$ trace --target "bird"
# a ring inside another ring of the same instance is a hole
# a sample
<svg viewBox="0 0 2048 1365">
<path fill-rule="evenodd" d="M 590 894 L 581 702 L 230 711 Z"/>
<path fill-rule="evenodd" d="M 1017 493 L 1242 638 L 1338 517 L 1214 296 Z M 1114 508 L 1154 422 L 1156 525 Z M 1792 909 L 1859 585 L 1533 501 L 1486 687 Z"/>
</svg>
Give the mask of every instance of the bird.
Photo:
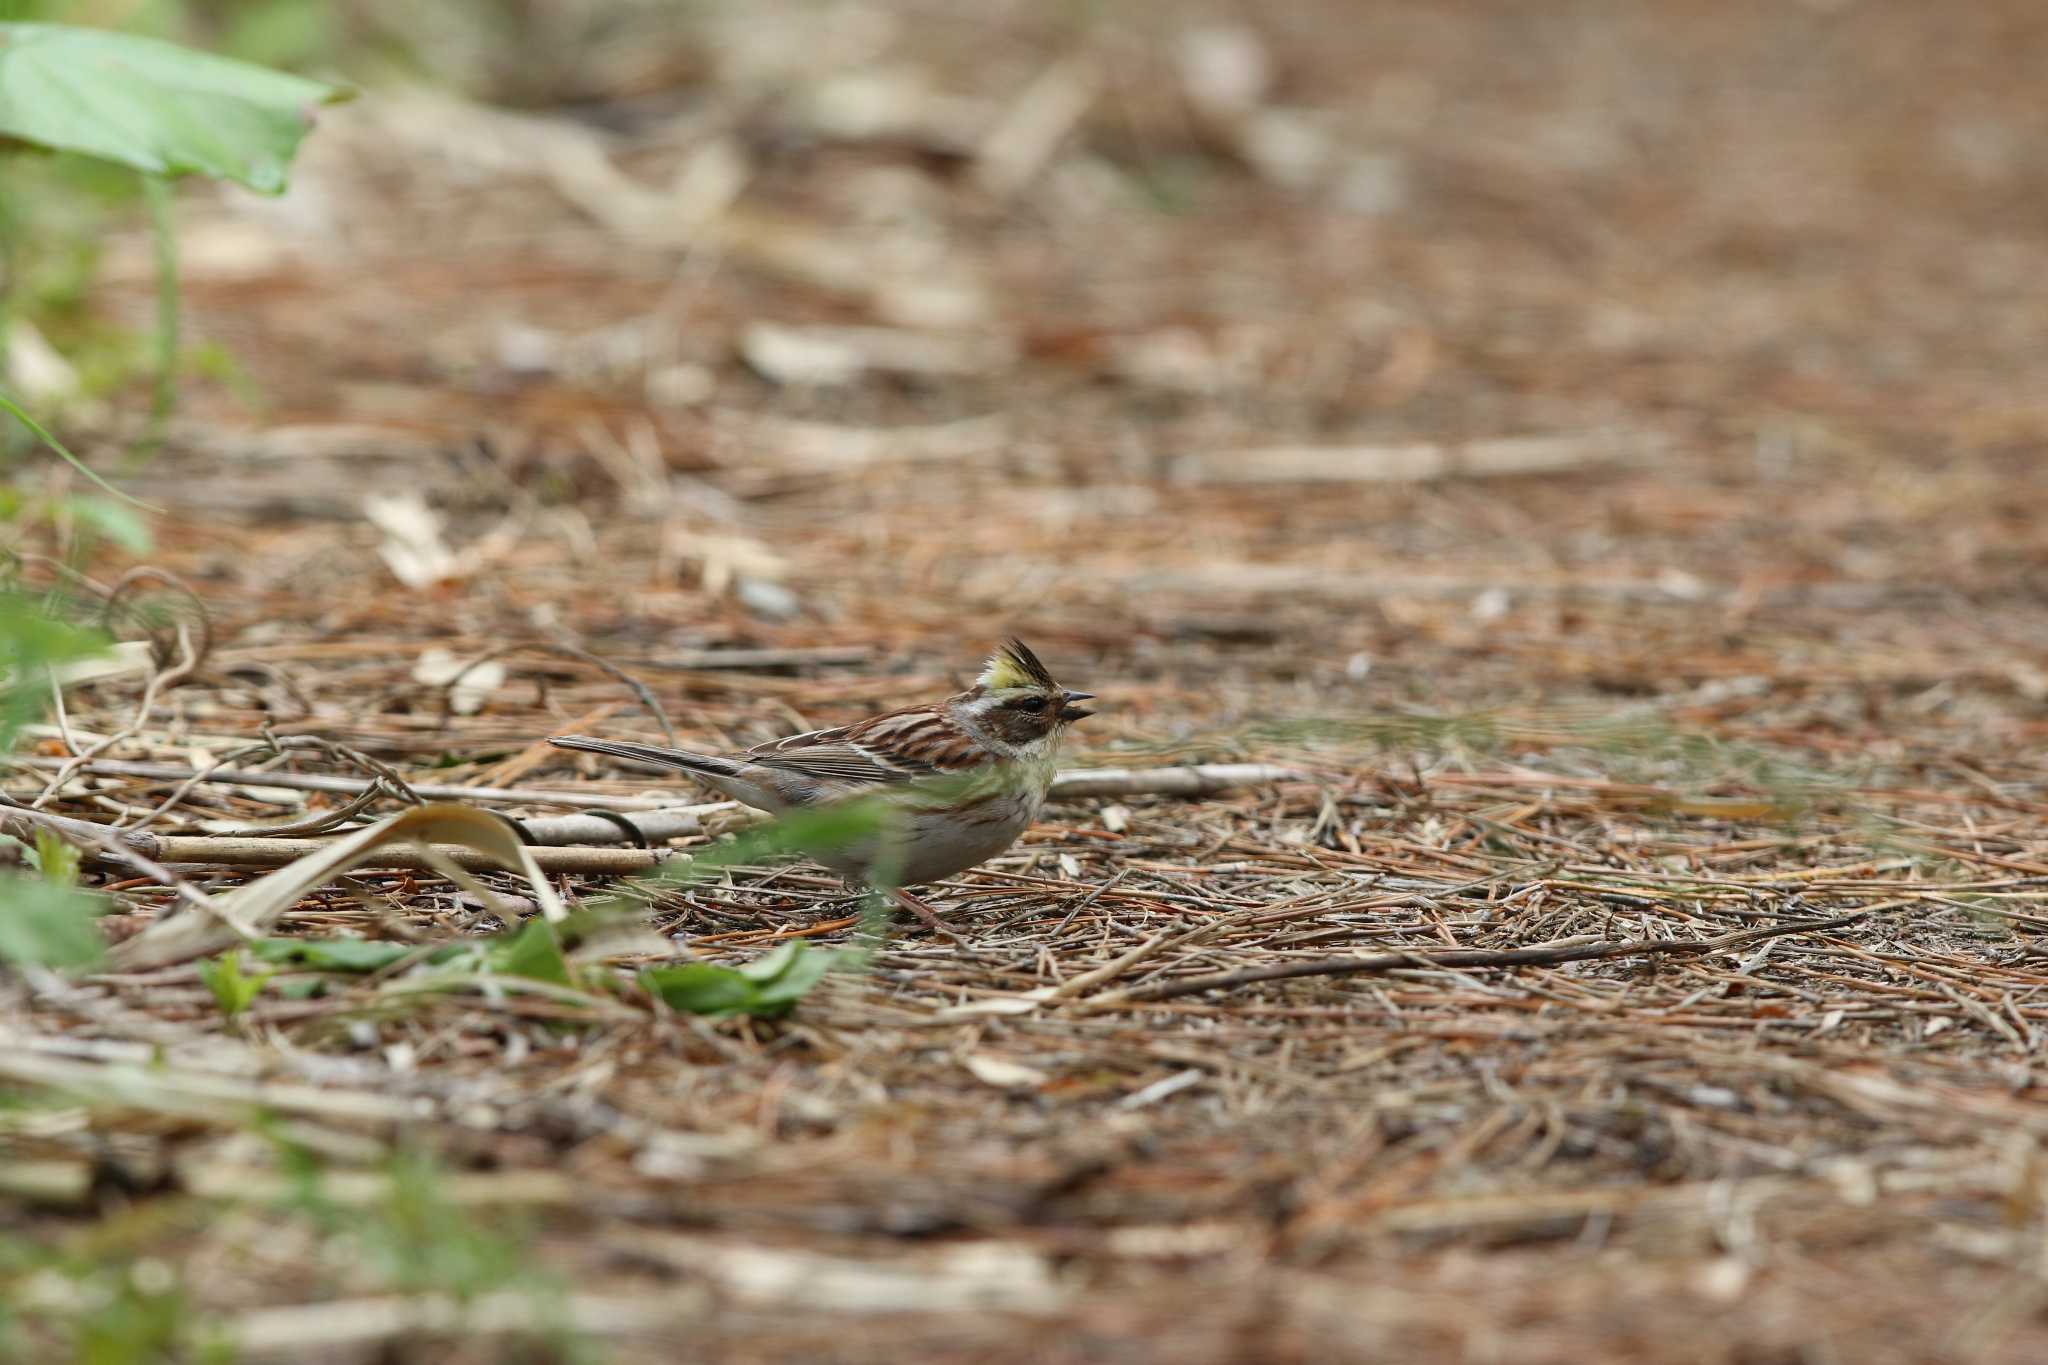
<svg viewBox="0 0 2048 1365">
<path fill-rule="evenodd" d="M 552 736 L 553 746 L 634 760 L 681 772 L 748 806 L 779 815 L 879 794 L 888 814 L 880 834 L 838 848 L 810 850 L 811 856 L 853 882 L 878 885 L 938 933 L 954 934 L 932 908 L 902 888 L 952 876 L 1006 851 L 1035 819 L 1053 783 L 1058 749 L 1069 726 L 1095 713 L 1078 705 L 1095 695 L 1062 687 L 1028 645 L 1011 636 L 993 653 L 971 687 L 949 697 L 880 714 L 851 725 L 802 733 L 733 753 L 714 754 L 579 735 Z"/>
</svg>

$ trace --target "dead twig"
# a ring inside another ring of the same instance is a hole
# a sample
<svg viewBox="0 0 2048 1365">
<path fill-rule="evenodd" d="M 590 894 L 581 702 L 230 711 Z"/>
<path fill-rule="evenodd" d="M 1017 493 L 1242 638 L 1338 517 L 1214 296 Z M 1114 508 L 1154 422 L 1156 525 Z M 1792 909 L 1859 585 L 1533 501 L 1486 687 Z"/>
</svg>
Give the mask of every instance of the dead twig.
<svg viewBox="0 0 2048 1365">
<path fill-rule="evenodd" d="M 661 727 L 670 746 L 675 748 L 679 743 L 676 730 L 662 705 L 647 686 L 621 668 L 589 652 L 570 645 L 540 641 L 526 641 L 489 651 L 469 661 L 439 684 L 444 722 L 453 714 L 453 691 L 470 672 L 483 665 L 516 653 L 532 651 L 554 654 L 577 661 L 598 669 L 627 687 Z"/>
<path fill-rule="evenodd" d="M 1470 949 L 1431 953 L 1393 953 L 1370 957 L 1330 958 L 1273 965 L 1165 981 L 1080 1002 L 1077 1007 L 1086 1010 L 1123 1008 L 1189 995 L 1278 980 L 1308 977 L 1377 974 L 1403 969 L 1549 966 L 1627 956 L 1698 955 L 1723 951 L 1782 936 L 1840 928 L 1866 918 L 1871 911 L 1857 911 L 1845 915 L 1741 931 L 1698 941 L 1654 939 L 1500 950 Z"/>
</svg>

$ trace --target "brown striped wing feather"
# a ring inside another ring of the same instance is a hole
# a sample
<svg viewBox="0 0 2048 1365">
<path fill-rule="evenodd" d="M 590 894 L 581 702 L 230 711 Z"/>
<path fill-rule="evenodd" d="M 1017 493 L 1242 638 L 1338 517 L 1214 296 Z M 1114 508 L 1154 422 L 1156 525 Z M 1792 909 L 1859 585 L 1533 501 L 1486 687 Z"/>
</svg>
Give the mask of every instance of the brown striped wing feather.
<svg viewBox="0 0 2048 1365">
<path fill-rule="evenodd" d="M 820 781 L 868 785 L 894 784 L 937 775 L 970 771 L 987 763 L 991 757 L 937 708 L 922 706 L 878 716 L 852 726 L 804 733 L 750 749 L 742 756 L 756 763 Z"/>
</svg>

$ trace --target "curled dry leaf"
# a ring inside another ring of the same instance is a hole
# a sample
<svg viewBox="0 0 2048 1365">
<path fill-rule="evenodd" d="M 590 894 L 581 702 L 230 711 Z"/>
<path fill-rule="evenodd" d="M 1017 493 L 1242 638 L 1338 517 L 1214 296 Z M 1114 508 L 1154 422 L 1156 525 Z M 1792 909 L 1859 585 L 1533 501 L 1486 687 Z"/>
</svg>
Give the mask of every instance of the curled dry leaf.
<svg viewBox="0 0 2048 1365">
<path fill-rule="evenodd" d="M 232 947 L 241 938 L 259 935 L 303 897 L 349 871 L 391 844 L 450 845 L 475 852 L 525 876 L 543 913 L 550 922 L 566 918 L 566 909 L 508 823 L 484 810 L 452 803 L 435 803 L 415 807 L 333 843 L 232 892 L 213 897 L 215 914 L 182 913 L 154 924 L 110 951 L 109 960 L 118 970 L 143 970 L 177 963 Z"/>
</svg>

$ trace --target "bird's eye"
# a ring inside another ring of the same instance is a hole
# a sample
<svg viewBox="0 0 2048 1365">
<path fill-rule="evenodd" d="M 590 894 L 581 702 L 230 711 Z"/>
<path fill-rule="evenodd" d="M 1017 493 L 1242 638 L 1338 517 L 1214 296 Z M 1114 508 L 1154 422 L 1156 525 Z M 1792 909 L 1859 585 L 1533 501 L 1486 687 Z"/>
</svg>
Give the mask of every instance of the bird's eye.
<svg viewBox="0 0 2048 1365">
<path fill-rule="evenodd" d="M 1012 708 L 1033 713 L 1043 712 L 1047 703 L 1044 698 L 1035 696 L 1020 699 L 1011 703 Z"/>
</svg>

